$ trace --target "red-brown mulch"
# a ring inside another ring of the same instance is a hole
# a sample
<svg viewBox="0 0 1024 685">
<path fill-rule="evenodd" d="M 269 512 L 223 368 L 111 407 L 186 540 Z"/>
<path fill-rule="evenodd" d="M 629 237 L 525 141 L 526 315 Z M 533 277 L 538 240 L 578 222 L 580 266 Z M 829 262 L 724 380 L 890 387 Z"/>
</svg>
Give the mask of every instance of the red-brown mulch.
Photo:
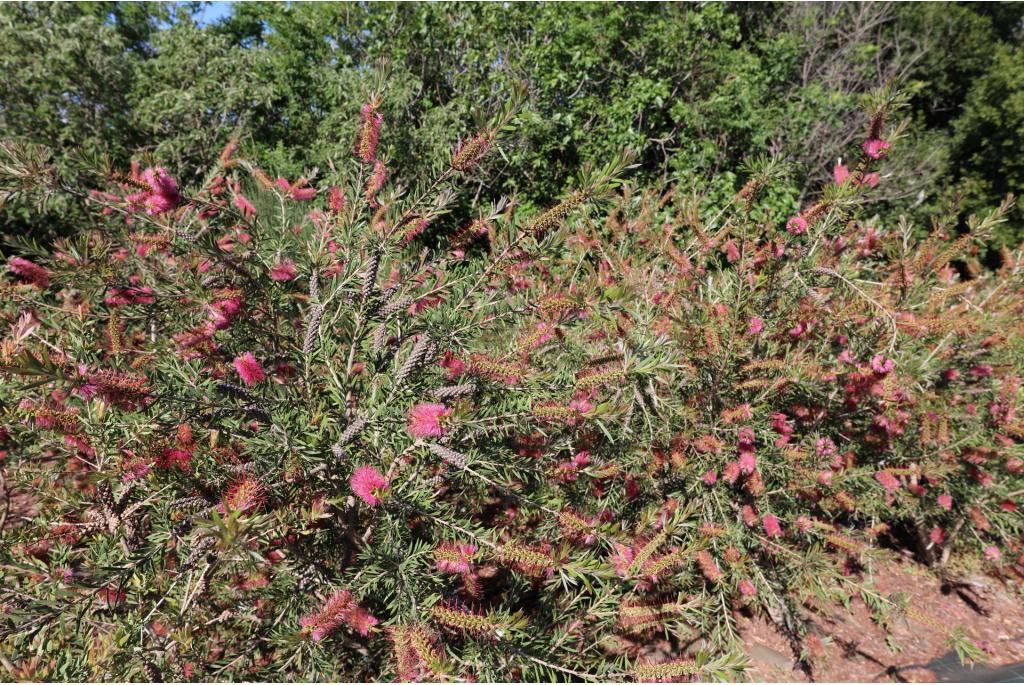
<svg viewBox="0 0 1024 685">
<path fill-rule="evenodd" d="M 850 611 L 838 604 L 819 611 L 814 623 L 819 640 L 809 640 L 811 674 L 798 666 L 787 641 L 766 617 L 739 616 L 738 621 L 751 661 L 752 681 L 817 682 L 932 682 L 941 681 L 1024 682 L 1024 597 L 1019 586 L 1013 587 L 997 579 L 977 574 L 965 576 L 963 585 L 944 588 L 938 577 L 912 562 L 892 560 L 878 565 L 872 579 L 880 593 L 906 592 L 911 598 L 911 606 L 927 618 L 923 620 L 901 619 L 893 626 L 893 641 L 901 651 L 894 653 L 887 648 L 885 632 L 871 620 L 869 608 L 858 598 L 851 603 Z M 961 667 L 941 630 L 961 626 L 969 638 L 988 652 L 988 663 L 971 667 Z"/>
</svg>

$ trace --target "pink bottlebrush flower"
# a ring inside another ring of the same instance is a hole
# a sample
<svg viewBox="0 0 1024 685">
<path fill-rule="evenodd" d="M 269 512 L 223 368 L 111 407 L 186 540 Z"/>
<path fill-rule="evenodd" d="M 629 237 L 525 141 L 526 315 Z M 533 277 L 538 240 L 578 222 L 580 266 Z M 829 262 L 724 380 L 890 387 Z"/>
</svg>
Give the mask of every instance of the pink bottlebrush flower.
<svg viewBox="0 0 1024 685">
<path fill-rule="evenodd" d="M 940 494 L 937 498 L 937 502 L 939 506 L 947 511 L 951 511 L 953 504 L 953 498 L 948 494 Z"/>
<path fill-rule="evenodd" d="M 757 513 L 751 505 L 743 505 L 741 508 L 741 517 L 747 527 L 752 528 L 758 523 Z"/>
<path fill-rule="evenodd" d="M 153 464 L 145 459 L 137 456 L 130 450 L 125 450 L 125 456 L 121 466 L 124 473 L 122 479 L 125 483 L 144 478 L 151 470 Z"/>
<path fill-rule="evenodd" d="M 437 569 L 441 572 L 455 574 L 462 574 L 471 573 L 473 566 L 473 559 L 478 549 L 476 545 L 467 543 L 456 543 L 444 542 L 433 551 Z"/>
<path fill-rule="evenodd" d="M 741 473 L 741 466 L 738 461 L 733 461 L 726 464 L 723 470 L 723 477 L 728 483 L 733 484 L 737 481 Z"/>
<path fill-rule="evenodd" d="M 571 461 L 563 461 L 558 463 L 555 470 L 555 477 L 564 482 L 572 482 L 578 479 L 578 466 Z"/>
<path fill-rule="evenodd" d="M 379 620 L 371 614 L 364 608 L 356 604 L 350 611 L 348 616 L 347 623 L 349 627 L 360 635 L 366 637 L 369 633 L 370 628 L 379 624 Z"/>
<path fill-rule="evenodd" d="M 790 422 L 788 416 L 783 413 L 774 413 L 771 418 L 772 420 L 771 425 L 773 430 L 781 436 L 776 442 L 777 447 L 788 443 L 792 434 L 794 433 L 794 428 Z"/>
<path fill-rule="evenodd" d="M 763 320 L 759 317 L 752 317 L 748 323 L 748 335 L 755 335 L 761 333 L 763 329 Z"/>
<path fill-rule="evenodd" d="M 377 111 L 381 103 L 379 99 L 375 97 L 361 108 L 361 116 L 362 120 L 357 139 L 356 154 L 365 163 L 375 162 L 380 131 L 383 121 L 383 116 Z"/>
<path fill-rule="evenodd" d="M 116 307 L 134 304 L 150 304 L 155 302 L 155 298 L 153 289 L 147 286 L 141 287 L 127 287 L 123 288 L 111 287 L 108 293 L 104 300 L 108 306 Z"/>
<path fill-rule="evenodd" d="M 283 177 L 279 177 L 275 182 L 291 199 L 299 201 L 305 201 L 313 199 L 317 192 L 315 188 L 307 187 L 308 182 L 306 178 L 301 178 L 293 184 Z"/>
<path fill-rule="evenodd" d="M 843 185 L 848 179 L 850 174 L 848 168 L 840 162 L 833 167 L 833 177 L 836 185 Z"/>
<path fill-rule="evenodd" d="M 345 197 L 342 191 L 339 187 L 331 187 L 328 192 L 328 207 L 333 213 L 338 214 L 342 211 L 346 203 Z"/>
<path fill-rule="evenodd" d="M 990 487 L 994 484 L 994 479 L 992 475 L 980 470 L 976 468 L 972 468 L 970 474 L 975 481 L 979 485 L 986 488 Z"/>
<path fill-rule="evenodd" d="M 833 456 L 836 454 L 836 446 L 833 440 L 827 437 L 817 439 L 816 444 L 816 452 L 819 457 L 825 458 Z"/>
<path fill-rule="evenodd" d="M 449 380 L 453 380 L 466 372 L 467 365 L 461 360 L 451 351 L 446 351 L 438 363 L 441 367 L 447 370 Z"/>
<path fill-rule="evenodd" d="M 246 512 L 258 508 L 265 500 L 265 489 L 258 479 L 247 476 L 231 484 L 223 496 L 219 509 L 221 513 L 240 512 Z"/>
<path fill-rule="evenodd" d="M 696 556 L 698 565 L 706 579 L 711 582 L 716 582 L 722 578 L 723 574 L 719 567 L 711 555 L 707 550 L 701 550 Z"/>
<path fill-rule="evenodd" d="M 21 257 L 9 257 L 7 264 L 8 270 L 24 282 L 35 286 L 44 290 L 49 287 L 50 281 L 50 273 L 47 269 Z"/>
<path fill-rule="evenodd" d="M 874 138 L 865 141 L 862 146 L 864 152 L 870 159 L 878 160 L 885 156 L 886 150 L 889 150 L 890 144 L 886 141 Z"/>
<path fill-rule="evenodd" d="M 874 476 L 877 482 L 879 482 L 886 491 L 890 495 L 900 488 L 901 484 L 900 481 L 889 471 L 883 470 L 875 473 Z"/>
<path fill-rule="evenodd" d="M 812 324 L 809 322 L 801 321 L 787 332 L 791 339 L 798 340 L 810 331 Z"/>
<path fill-rule="evenodd" d="M 893 370 L 895 363 L 892 359 L 887 359 L 882 355 L 877 355 L 871 359 L 871 367 L 874 372 L 880 375 L 884 375 L 889 373 Z"/>
<path fill-rule="evenodd" d="M 628 578 L 630 574 L 630 570 L 636 553 L 632 547 L 617 542 L 613 542 L 613 551 L 612 562 L 618 576 L 622 578 Z"/>
<path fill-rule="evenodd" d="M 250 351 L 244 354 L 235 358 L 233 363 L 241 379 L 248 387 L 265 380 L 266 376 L 263 368 Z"/>
<path fill-rule="evenodd" d="M 873 189 L 880 183 L 880 174 L 876 172 L 864 174 L 862 179 L 857 182 L 858 185 L 863 185 Z"/>
<path fill-rule="evenodd" d="M 211 303 L 208 307 L 208 311 L 211 325 L 215 330 L 222 330 L 230 325 L 231 320 L 237 315 L 241 308 L 241 297 L 228 297 Z"/>
<path fill-rule="evenodd" d="M 869 227 L 865 232 L 863 236 L 856 241 L 859 256 L 866 258 L 872 254 L 880 243 L 881 234 L 873 227 Z"/>
<path fill-rule="evenodd" d="M 490 132 L 485 132 L 472 137 L 462 142 L 453 155 L 451 165 L 453 169 L 464 172 L 470 170 L 475 167 L 486 154 L 490 147 L 492 141 Z"/>
<path fill-rule="evenodd" d="M 793 235 L 800 235 L 806 232 L 808 227 L 808 224 L 807 220 L 800 216 L 794 216 L 789 219 L 786 225 L 787 231 Z"/>
<path fill-rule="evenodd" d="M 755 471 L 756 467 L 756 455 L 751 451 L 744 450 L 740 452 L 740 456 L 738 461 L 739 469 L 742 474 L 749 475 Z"/>
<path fill-rule="evenodd" d="M 144 209 L 148 215 L 157 215 L 177 208 L 181 201 L 177 184 L 162 167 L 146 168 L 141 177 L 141 181 L 148 185 L 149 189 L 131 195 L 126 198 L 130 208 L 135 210 Z"/>
<path fill-rule="evenodd" d="M 142 176 L 153 190 L 146 199 L 145 203 L 147 214 L 156 215 L 175 209 L 179 204 L 181 200 L 177 184 L 174 179 L 170 177 L 164 169 L 159 167 L 147 169 Z"/>
<path fill-rule="evenodd" d="M 715 485 L 718 477 L 716 471 L 712 469 L 707 471 L 702 477 L 702 482 L 709 487 Z"/>
<path fill-rule="evenodd" d="M 994 370 L 992 366 L 988 364 L 980 364 L 969 369 L 969 373 L 976 378 L 988 377 L 992 375 Z"/>
<path fill-rule="evenodd" d="M 444 404 L 428 403 L 421 403 L 414 406 L 409 413 L 408 431 L 414 438 L 435 438 L 444 435 L 445 431 L 442 421 L 452 413 Z"/>
<path fill-rule="evenodd" d="M 641 492 L 641 488 L 635 477 L 631 474 L 626 477 L 624 483 L 623 492 L 627 499 L 635 499 Z"/>
<path fill-rule="evenodd" d="M 353 493 L 371 507 L 377 506 L 383 500 L 379 497 L 389 488 L 389 482 L 381 473 L 371 466 L 361 466 L 355 470 L 350 479 L 350 486 Z"/>
<path fill-rule="evenodd" d="M 157 458 L 155 464 L 159 468 L 177 468 L 183 471 L 188 471 L 190 466 L 192 455 L 191 451 L 173 447 L 163 449 Z"/>
<path fill-rule="evenodd" d="M 741 257 L 739 248 L 734 240 L 730 239 L 723 247 L 728 263 L 734 263 Z"/>
<path fill-rule="evenodd" d="M 580 512 L 572 509 L 566 509 L 561 512 L 558 519 L 561 532 L 566 539 L 588 546 L 592 545 L 597 541 L 596 528 L 598 521 L 594 516 L 587 516 Z"/>
<path fill-rule="evenodd" d="M 370 628 L 380 622 L 371 615 L 352 598 L 350 590 L 346 588 L 334 594 L 325 601 L 319 612 L 300 618 L 300 624 L 304 634 L 315 642 L 320 642 L 325 637 L 342 625 L 347 625 L 364 636 L 368 634 Z"/>
<path fill-rule="evenodd" d="M 593 404 L 583 397 L 571 400 L 569 404 L 569 409 L 573 411 L 574 415 L 570 418 L 566 420 L 566 425 L 572 426 L 581 424 L 584 417 L 590 413 L 594 408 Z"/>
<path fill-rule="evenodd" d="M 105 607 L 111 607 L 123 603 L 127 597 L 125 592 L 114 587 L 105 587 L 96 595 L 101 605 Z"/>
<path fill-rule="evenodd" d="M 757 592 L 756 588 L 752 582 L 748 580 L 741 580 L 738 585 L 738 589 L 741 595 L 745 597 L 751 597 L 756 596 Z"/>
<path fill-rule="evenodd" d="M 984 549 L 984 553 L 985 557 L 991 561 L 995 562 L 1000 560 L 1002 556 L 1001 551 L 997 547 L 993 546 L 989 546 Z"/>
<path fill-rule="evenodd" d="M 779 519 L 775 515 L 769 514 L 763 517 L 762 522 L 766 534 L 770 537 L 777 537 L 781 536 L 782 532 Z"/>
<path fill-rule="evenodd" d="M 239 193 L 236 193 L 233 199 L 234 206 L 241 212 L 244 217 L 252 217 L 256 215 L 256 208 L 245 196 Z"/>
<path fill-rule="evenodd" d="M 813 527 L 813 523 L 811 519 L 806 516 L 799 516 L 794 522 L 795 525 L 800 532 L 804 533 L 808 533 Z"/>
<path fill-rule="evenodd" d="M 388 170 L 383 161 L 377 160 L 374 164 L 373 170 L 367 182 L 364 193 L 365 200 L 372 208 L 380 206 L 376 199 L 376 194 L 383 188 L 388 176 Z"/>
<path fill-rule="evenodd" d="M 945 542 L 946 536 L 945 531 L 941 527 L 937 526 L 930 531 L 929 536 L 930 541 L 935 545 L 941 545 Z"/>
<path fill-rule="evenodd" d="M 288 281 L 294 279 L 296 275 L 296 268 L 294 262 L 289 259 L 284 259 L 271 268 L 270 272 L 270 276 L 272 280 L 280 282 Z"/>
<path fill-rule="evenodd" d="M 110 404 L 129 411 L 149 403 L 149 392 L 146 376 L 139 374 L 109 371 L 100 371 L 95 373 L 88 373 L 85 378 L 85 383 L 79 390 L 81 395 L 88 398 L 95 394 L 101 397 Z"/>
<path fill-rule="evenodd" d="M 411 226 L 403 232 L 401 243 L 403 245 L 407 245 L 413 241 L 418 236 L 424 232 L 429 226 L 431 222 L 431 218 L 422 218 L 413 222 Z"/>
</svg>

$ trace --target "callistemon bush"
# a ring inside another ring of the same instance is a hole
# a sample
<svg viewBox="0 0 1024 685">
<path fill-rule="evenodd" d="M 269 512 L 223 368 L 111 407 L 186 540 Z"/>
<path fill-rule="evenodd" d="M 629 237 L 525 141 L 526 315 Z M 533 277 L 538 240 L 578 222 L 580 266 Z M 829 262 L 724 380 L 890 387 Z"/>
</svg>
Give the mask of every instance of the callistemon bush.
<svg viewBox="0 0 1024 685">
<path fill-rule="evenodd" d="M 1008 576 L 1022 573 L 1021 494 L 1024 478 L 1022 253 L 1005 252 L 997 273 L 974 268 L 972 253 L 1012 206 L 1010 202 L 958 233 L 954 223 L 880 225 L 869 210 L 873 191 L 886 182 L 886 156 L 900 154 L 891 94 L 874 96 L 869 127 L 829 186 L 794 212 L 781 213 L 784 168 L 775 160 L 755 161 L 735 197 L 716 204 L 692 188 L 619 189 L 628 155 L 589 170 L 550 207 L 480 206 L 458 194 L 499 151 L 514 102 L 474 135 L 454 144 L 433 182 L 409 187 L 387 161 L 389 134 L 380 98 L 372 96 L 358 114 L 351 157 L 297 179 L 273 178 L 231 144 L 197 188 L 178 183 L 173 169 L 141 165 L 88 189 L 51 172 L 40 149 L 8 145 L 2 188 L 71 193 L 95 206 L 98 219 L 77 238 L 8 260 L 3 306 L 7 329 L 0 348 L 5 474 L 25 510 L 3 540 L 3 630 L 6 657 L 27 679 L 704 680 L 738 678 L 746 666 L 733 612 L 762 612 L 778 625 L 811 670 L 815 653 L 809 622 L 822 601 L 858 595 L 884 627 L 905 619 L 940 626 L 965 658 L 979 653 L 957 628 L 871 586 L 871 565 L 899 547 L 942 571 L 969 561 Z M 649 656 L 652 640 L 668 640 L 671 655 Z"/>
</svg>

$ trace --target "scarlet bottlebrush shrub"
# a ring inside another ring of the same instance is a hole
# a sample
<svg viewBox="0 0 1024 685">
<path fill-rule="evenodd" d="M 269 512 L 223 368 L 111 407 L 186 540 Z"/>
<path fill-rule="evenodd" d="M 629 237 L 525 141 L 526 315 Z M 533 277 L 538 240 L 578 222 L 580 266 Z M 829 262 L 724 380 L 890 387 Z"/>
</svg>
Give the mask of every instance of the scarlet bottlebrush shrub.
<svg viewBox="0 0 1024 685">
<path fill-rule="evenodd" d="M 498 142 L 512 110 L 455 149 L 431 187 L 405 190 L 385 161 L 387 134 L 375 97 L 363 108 L 352 158 L 301 180 L 272 179 L 230 145 L 199 189 L 179 189 L 172 169 L 140 168 L 88 193 L 50 172 L 34 151 L 8 147 L 7 185 L 40 182 L 94 202 L 101 228 L 10 264 L 3 308 L 10 327 L 1 347 L 6 472 L 30 509 L 4 537 L 4 633 L 7 658 L 23 677 L 72 679 L 445 680 L 734 678 L 745 666 L 731 611 L 765 611 L 788 633 L 798 654 L 817 601 L 860 594 L 881 622 L 938 620 L 872 588 L 867 571 L 886 542 L 911 546 L 925 562 L 941 567 L 955 550 L 978 552 L 994 572 L 1020 574 L 1022 461 L 1022 255 L 1006 253 L 999 273 L 961 275 L 952 265 L 1009 210 L 1009 203 L 959 236 L 941 222 L 921 241 L 911 226 L 876 227 L 865 209 L 886 154 L 898 154 L 897 136 L 886 122 L 894 101 L 880 94 L 858 158 L 795 217 L 776 215 L 768 199 L 782 168 L 773 160 L 753 163 L 747 184 L 725 206 L 712 206 L 683 187 L 661 193 L 624 190 L 603 220 L 591 220 L 628 163 L 626 157 L 586 173 L 560 204 L 532 213 L 503 202 L 459 223 L 450 214 L 459 184 Z M 667 660 L 646 656 L 645 645 L 661 635 L 678 651 Z M 953 644 L 967 656 L 977 651 L 949 626 Z"/>
</svg>

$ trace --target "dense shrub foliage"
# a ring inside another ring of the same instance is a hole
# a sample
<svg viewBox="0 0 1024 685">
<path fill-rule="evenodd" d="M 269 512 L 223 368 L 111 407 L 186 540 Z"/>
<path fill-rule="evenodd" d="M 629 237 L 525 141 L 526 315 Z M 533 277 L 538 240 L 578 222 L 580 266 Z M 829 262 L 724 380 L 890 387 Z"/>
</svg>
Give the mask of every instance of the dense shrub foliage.
<svg viewBox="0 0 1024 685">
<path fill-rule="evenodd" d="M 451 137 L 471 135 L 479 126 L 472 107 L 497 103 L 512 82 L 525 82 L 529 89 L 514 143 L 475 176 L 471 195 L 492 202 L 509 193 L 537 208 L 569 191 L 576 169 L 585 162 L 601 163 L 626 146 L 639 152 L 633 178 L 641 182 L 697 181 L 724 200 L 739 188 L 743 160 L 758 154 L 778 154 L 792 163 L 787 182 L 793 196 L 817 188 L 866 123 L 855 111 L 860 93 L 897 80 L 914 95 L 908 117 L 917 136 L 905 146 L 876 207 L 887 217 L 905 213 L 920 224 L 955 200 L 963 221 L 970 212 L 989 211 L 1020 184 L 1015 159 L 1021 143 L 1021 3 L 572 3 L 235 3 L 220 21 L 197 24 L 200 3 L 11 3 L 0 4 L 0 136 L 52 146 L 56 163 L 68 170 L 82 153 L 106 153 L 120 169 L 143 153 L 188 185 L 200 182 L 211 152 L 240 134 L 270 174 L 293 178 L 342 154 L 353 131 L 351 112 L 361 104 L 360 80 L 382 58 L 391 62 L 384 113 L 402 136 L 388 141 L 390 158 L 413 180 L 431 179 Z M 78 202 L 53 205 L 41 221 L 27 206 L 13 205 L 1 216 L 8 236 L 68 234 L 87 220 Z M 1014 246 L 1022 234 L 1019 220 L 1012 216 L 995 237 Z"/>
<path fill-rule="evenodd" d="M 1024 253 L 1004 250 L 999 272 L 983 271 L 973 255 L 1011 211 L 1012 199 L 957 233 L 955 216 L 924 228 L 878 220 L 871 208 L 905 139 L 893 119 L 902 101 L 885 90 L 872 97 L 864 127 L 826 183 L 793 212 L 779 211 L 787 176 L 778 158 L 756 158 L 743 169 L 741 190 L 719 200 L 682 183 L 649 191 L 623 184 L 633 158 L 624 152 L 580 171 L 568 191 L 541 210 L 503 199 L 489 205 L 465 192 L 501 152 L 523 94 L 513 91 L 493 119 L 446 153 L 434 179 L 409 182 L 383 152 L 398 133 L 385 126 L 386 98 L 366 98 L 342 154 L 299 177 L 271 177 L 245 148 L 230 142 L 197 184 L 185 186 L 173 166 L 64 174 L 39 147 L 6 144 L 0 191 L 70 196 L 93 210 L 93 223 L 46 252 L 9 258 L 4 284 L 0 377 L 5 488 L 18 495 L 2 548 L 0 639 L 15 677 L 43 679 L 348 680 L 733 679 L 745 669 L 732 610 L 764 611 L 790 637 L 794 651 L 812 669 L 819 637 L 806 631 L 806 620 L 824 600 L 860 596 L 883 626 L 902 619 L 942 623 L 872 586 L 870 570 L 887 545 L 905 546 L 942 573 L 953 560 L 972 560 L 1011 578 L 1024 573 L 1022 368 L 1024 364 Z M 979 654 L 954 626 L 944 627 L 964 658 Z M 666 636 L 676 653 L 658 656 L 645 648 L 654 635 Z"/>
</svg>

